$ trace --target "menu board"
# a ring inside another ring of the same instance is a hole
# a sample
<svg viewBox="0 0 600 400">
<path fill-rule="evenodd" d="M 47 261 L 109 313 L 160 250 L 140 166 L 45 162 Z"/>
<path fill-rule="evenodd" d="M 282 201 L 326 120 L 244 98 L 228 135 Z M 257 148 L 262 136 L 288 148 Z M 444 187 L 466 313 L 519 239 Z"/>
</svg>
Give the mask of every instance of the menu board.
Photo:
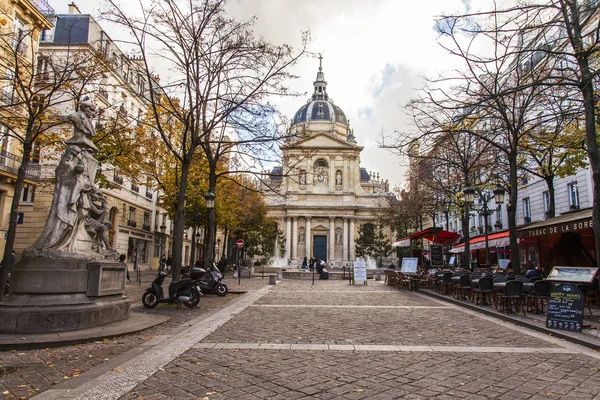
<svg viewBox="0 0 600 400">
<path fill-rule="evenodd" d="M 498 262 L 499 268 L 504 270 L 504 268 L 505 270 L 510 262 L 510 259 L 499 259 Z"/>
<path fill-rule="evenodd" d="M 361 261 L 355 261 L 353 266 L 354 272 L 354 281 L 357 282 L 363 282 L 367 281 L 367 277 L 366 266 L 365 262 Z"/>
<path fill-rule="evenodd" d="M 570 331 L 581 332 L 583 327 L 584 297 L 581 290 L 574 284 L 553 284 L 548 301 L 548 308 L 546 324 L 547 328 L 565 330 Z"/>
<path fill-rule="evenodd" d="M 431 245 L 431 265 L 434 266 L 442 266 L 443 264 L 443 246 L 441 245 Z"/>
<path fill-rule="evenodd" d="M 582 267 L 560 266 L 555 266 L 550 272 L 546 280 L 557 281 L 569 282 L 582 283 L 592 283 L 598 272 L 598 268 L 594 267 Z"/>
<path fill-rule="evenodd" d="M 418 258 L 403 257 L 401 267 L 401 273 L 406 274 L 416 274 L 417 270 L 418 262 Z"/>
</svg>

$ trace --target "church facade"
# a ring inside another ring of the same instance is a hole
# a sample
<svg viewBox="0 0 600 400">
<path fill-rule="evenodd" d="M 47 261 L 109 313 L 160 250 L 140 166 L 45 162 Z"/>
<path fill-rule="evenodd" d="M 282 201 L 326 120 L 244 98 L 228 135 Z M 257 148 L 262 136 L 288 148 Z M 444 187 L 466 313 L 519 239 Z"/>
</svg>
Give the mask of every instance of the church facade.
<svg viewBox="0 0 600 400">
<path fill-rule="evenodd" d="M 273 168 L 269 176 L 271 192 L 264 191 L 270 216 L 274 218 L 285 239 L 285 254 L 281 255 L 293 265 L 300 265 L 304 257 L 319 258 L 336 265 L 345 264 L 355 260 L 355 241 L 359 226 L 369 224 L 371 229 L 376 229 L 379 210 L 388 202 L 388 183 L 360 166 L 360 154 L 363 148 L 358 145 L 346 115 L 331 99 L 326 90 L 327 83 L 320 65 L 312 96 L 295 114 L 290 127 L 290 138 L 282 147 L 282 165 Z"/>
</svg>

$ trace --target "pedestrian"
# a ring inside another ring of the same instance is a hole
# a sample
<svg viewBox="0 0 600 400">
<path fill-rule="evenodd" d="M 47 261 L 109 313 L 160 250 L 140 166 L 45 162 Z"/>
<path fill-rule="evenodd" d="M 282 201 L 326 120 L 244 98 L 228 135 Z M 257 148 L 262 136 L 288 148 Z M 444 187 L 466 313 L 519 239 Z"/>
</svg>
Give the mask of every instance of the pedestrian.
<svg viewBox="0 0 600 400">
<path fill-rule="evenodd" d="M 172 258 L 170 255 L 169 258 L 168 258 L 166 263 L 167 267 L 167 272 L 170 272 L 171 270 L 172 262 Z"/>
<path fill-rule="evenodd" d="M 125 267 L 126 271 L 126 275 L 127 281 L 131 281 L 129 272 L 127 264 L 125 261 L 126 260 L 126 256 L 125 254 L 121 254 L 119 257 L 119 264 L 123 264 Z"/>
<path fill-rule="evenodd" d="M 302 265 L 302 269 L 306 269 L 308 268 L 308 264 L 307 257 L 304 257 Z"/>
<path fill-rule="evenodd" d="M 309 270 L 312 271 L 313 271 L 315 263 L 315 261 L 313 257 L 311 257 L 309 263 Z"/>
</svg>

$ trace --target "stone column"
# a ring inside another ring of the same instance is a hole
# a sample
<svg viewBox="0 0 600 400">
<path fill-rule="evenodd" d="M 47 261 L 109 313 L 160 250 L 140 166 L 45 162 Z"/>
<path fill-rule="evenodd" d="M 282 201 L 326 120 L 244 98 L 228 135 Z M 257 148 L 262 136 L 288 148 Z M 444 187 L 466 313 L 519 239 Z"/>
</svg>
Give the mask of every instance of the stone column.
<svg viewBox="0 0 600 400">
<path fill-rule="evenodd" d="M 350 261 L 354 261 L 356 259 L 355 254 L 355 243 L 354 239 L 355 227 L 355 221 L 354 219 L 350 219 L 349 234 L 349 259 Z"/>
<path fill-rule="evenodd" d="M 311 230 L 311 217 L 309 216 L 310 217 L 306 217 L 305 238 L 305 255 L 309 260 L 311 256 L 311 247 L 312 243 Z"/>
<path fill-rule="evenodd" d="M 290 216 L 285 218 L 286 222 L 286 230 L 285 241 L 286 239 L 285 246 L 285 252 L 284 256 L 285 260 L 284 260 L 287 264 L 287 258 L 288 260 L 291 256 L 291 220 Z"/>
<path fill-rule="evenodd" d="M 329 229 L 329 257 L 328 262 L 331 262 L 335 260 L 335 217 L 330 217 L 329 222 L 330 226 Z"/>
<path fill-rule="evenodd" d="M 343 236 L 343 244 L 342 249 L 343 247 L 342 254 L 342 261 L 348 261 L 348 218 L 344 217 L 343 222 L 343 230 L 342 234 Z"/>
<path fill-rule="evenodd" d="M 297 260 L 298 237 L 298 219 L 297 217 L 293 217 L 292 222 L 292 255 L 291 259 L 294 261 Z"/>
</svg>

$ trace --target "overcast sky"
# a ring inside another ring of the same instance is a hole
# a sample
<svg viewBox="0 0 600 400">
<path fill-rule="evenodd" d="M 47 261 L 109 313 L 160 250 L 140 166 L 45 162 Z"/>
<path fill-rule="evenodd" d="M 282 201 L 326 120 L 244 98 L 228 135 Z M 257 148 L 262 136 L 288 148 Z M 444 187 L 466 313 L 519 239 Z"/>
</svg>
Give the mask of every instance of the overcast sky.
<svg viewBox="0 0 600 400">
<path fill-rule="evenodd" d="M 403 105 L 415 95 L 415 91 L 422 86 L 422 76 L 435 76 L 455 63 L 437 43 L 437 34 L 434 28 L 435 17 L 445 12 L 464 12 L 469 0 L 424 0 L 420 2 L 401 0 L 245 0 L 231 2 L 231 16 L 245 19 L 255 15 L 259 18 L 255 30 L 272 43 L 298 45 L 302 31 L 310 30 L 312 38 L 309 50 L 323 54 L 323 69 L 328 85 L 328 93 L 336 104 L 342 108 L 350 120 L 358 142 L 364 149 L 361 154 L 361 166 L 370 171 L 378 172 L 394 186 L 403 182 L 406 161 L 380 147 L 382 131 L 388 136 L 395 131 L 406 132 L 409 122 L 404 114 Z M 301 77 L 289 85 L 294 89 L 308 94 L 299 98 L 283 99 L 277 104 L 290 119 L 300 106 L 306 102 L 318 69 L 318 58 L 306 58 L 293 71 Z M 82 13 L 96 15 L 99 2 L 87 0 L 75 0 Z M 67 6 L 72 0 L 48 0 L 58 14 L 67 13 Z M 113 39 L 117 39 L 118 33 L 101 23 Z"/>
</svg>

